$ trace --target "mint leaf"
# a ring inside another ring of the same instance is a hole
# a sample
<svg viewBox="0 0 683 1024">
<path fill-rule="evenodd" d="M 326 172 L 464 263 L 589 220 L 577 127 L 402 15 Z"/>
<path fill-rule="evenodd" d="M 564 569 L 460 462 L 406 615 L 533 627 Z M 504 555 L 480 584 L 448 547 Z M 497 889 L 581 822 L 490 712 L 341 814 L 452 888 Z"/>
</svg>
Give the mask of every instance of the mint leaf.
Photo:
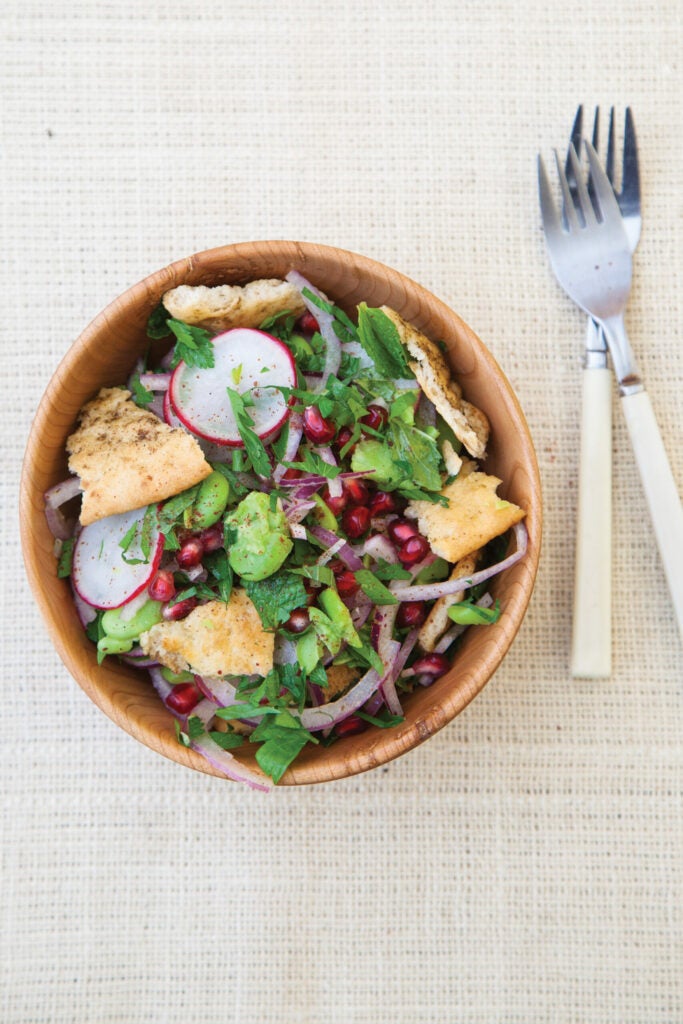
<svg viewBox="0 0 683 1024">
<path fill-rule="evenodd" d="M 373 716 L 361 711 L 356 711 L 355 715 L 365 721 L 379 728 L 389 728 L 395 726 L 404 722 L 404 716 L 394 715 L 385 710 L 377 716 Z"/>
<path fill-rule="evenodd" d="M 219 550 L 205 554 L 203 558 L 203 565 L 208 571 L 211 577 L 217 581 L 220 599 L 227 604 L 230 599 L 233 583 L 233 570 L 229 563 L 227 552 L 223 548 Z"/>
<path fill-rule="evenodd" d="M 244 742 L 244 737 L 238 733 L 230 732 L 223 732 L 216 730 L 211 730 L 208 735 L 224 750 L 230 750 L 241 746 Z"/>
<path fill-rule="evenodd" d="M 73 552 L 75 541 L 74 537 L 63 540 L 57 568 L 57 578 L 68 578 L 71 574 L 72 566 Z"/>
<path fill-rule="evenodd" d="M 177 339 L 170 367 L 175 368 L 182 360 L 188 367 L 209 368 L 214 367 L 214 358 L 213 347 L 209 333 L 204 329 L 186 324 L 182 321 L 171 318 L 166 323 Z"/>
<path fill-rule="evenodd" d="M 300 576 L 286 570 L 281 570 L 261 581 L 241 580 L 247 594 L 257 609 L 265 630 L 272 630 L 286 622 L 293 610 L 306 605 L 307 594 Z"/>
<path fill-rule="evenodd" d="M 256 752 L 256 759 L 263 771 L 277 783 L 288 767 L 308 742 L 317 743 L 316 738 L 301 726 L 297 719 L 288 711 L 284 710 L 271 718 L 265 719 L 250 736 L 250 742 L 258 742 L 262 744 Z"/>
<path fill-rule="evenodd" d="M 442 485 L 440 469 L 441 455 L 435 440 L 416 428 L 408 425 L 399 419 L 391 419 L 390 424 L 390 434 L 393 442 L 395 455 L 400 461 L 408 464 L 410 468 L 409 477 L 419 489 L 430 491 L 439 491 Z"/>
<path fill-rule="evenodd" d="M 379 559 L 378 563 L 373 570 L 376 577 L 381 580 L 407 580 L 411 579 L 411 573 L 398 564 L 390 563 L 383 559 Z"/>
<path fill-rule="evenodd" d="M 374 573 L 367 569 L 362 569 L 354 572 L 354 577 L 365 594 L 377 605 L 390 605 L 399 604 L 398 600 L 391 592 L 377 577 Z"/>
<path fill-rule="evenodd" d="M 254 421 L 246 410 L 246 404 L 243 396 L 234 389 L 227 386 L 226 390 L 244 447 L 255 471 L 262 476 L 271 476 L 272 467 L 263 443 L 254 430 Z"/>
<path fill-rule="evenodd" d="M 380 376 L 391 379 L 413 377 L 396 326 L 381 309 L 368 307 L 366 303 L 361 303 L 358 307 L 358 334 L 361 345 L 373 361 L 376 371 Z"/>
<path fill-rule="evenodd" d="M 145 408 L 154 400 L 154 396 L 152 392 L 144 387 L 140 381 L 140 373 L 135 373 L 130 380 L 130 389 L 135 403 L 139 406 Z"/>
</svg>

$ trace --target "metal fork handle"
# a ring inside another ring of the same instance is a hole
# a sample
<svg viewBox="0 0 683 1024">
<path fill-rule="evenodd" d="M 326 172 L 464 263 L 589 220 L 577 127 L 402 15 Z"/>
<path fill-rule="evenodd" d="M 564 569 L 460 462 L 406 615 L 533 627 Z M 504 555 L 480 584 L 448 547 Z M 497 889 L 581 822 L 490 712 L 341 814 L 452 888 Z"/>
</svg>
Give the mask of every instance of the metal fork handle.
<svg viewBox="0 0 683 1024">
<path fill-rule="evenodd" d="M 605 678 L 611 675 L 612 484 L 612 374 L 607 365 L 606 349 L 601 346 L 600 328 L 590 319 L 587 330 L 586 362 L 582 375 L 582 394 L 574 598 L 572 633 L 571 673 L 574 678 Z"/>
<path fill-rule="evenodd" d="M 683 638 L 683 508 L 649 396 L 638 378 L 637 390 L 629 390 L 628 382 L 620 381 L 621 403 L 648 505 L 656 539 L 667 580 L 680 632 Z M 622 317 L 614 317 L 602 322 L 611 352 L 624 340 L 628 343 Z"/>
</svg>

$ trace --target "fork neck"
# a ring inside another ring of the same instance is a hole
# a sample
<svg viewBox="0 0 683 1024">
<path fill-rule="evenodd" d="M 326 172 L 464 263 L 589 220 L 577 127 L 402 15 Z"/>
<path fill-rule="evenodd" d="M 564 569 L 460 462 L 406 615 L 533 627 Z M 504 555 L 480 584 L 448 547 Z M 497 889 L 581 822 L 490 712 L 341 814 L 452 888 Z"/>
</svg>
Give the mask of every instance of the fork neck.
<svg viewBox="0 0 683 1024">
<path fill-rule="evenodd" d="M 619 392 L 623 396 L 634 394 L 644 390 L 644 386 L 626 330 L 624 322 L 623 313 L 600 321 L 608 344 L 619 388 Z"/>
</svg>

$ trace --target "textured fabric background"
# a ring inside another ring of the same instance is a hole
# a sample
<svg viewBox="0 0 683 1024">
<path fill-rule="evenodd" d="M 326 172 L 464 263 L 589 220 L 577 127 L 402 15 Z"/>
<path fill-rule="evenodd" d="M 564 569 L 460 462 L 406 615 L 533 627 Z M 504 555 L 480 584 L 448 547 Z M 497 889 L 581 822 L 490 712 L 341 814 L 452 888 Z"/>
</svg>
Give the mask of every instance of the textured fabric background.
<svg viewBox="0 0 683 1024">
<path fill-rule="evenodd" d="M 94 2 L 4 1 L 1 12 L 3 340 L 3 612 L 3 854 L 0 1019 L 7 1024 L 86 1022 L 353 1024 L 679 1024 L 683 1022 L 681 648 L 620 411 L 615 409 L 614 673 L 611 682 L 572 682 L 568 673 L 580 359 L 584 321 L 552 278 L 539 227 L 534 154 L 565 144 L 577 102 L 633 105 L 641 149 L 645 220 L 628 320 L 679 484 L 683 487 L 682 423 L 683 15 L 680 0 L 575 1 L 566 15 L 546 0 L 480 2 L 384 0 Z M 288 237 L 334 244 L 376 257 L 417 279 L 458 310 L 488 344 L 517 389 L 536 441 L 544 481 L 545 543 L 535 596 L 517 642 L 496 677 L 462 716 L 423 747 L 381 770 L 336 784 L 261 796 L 169 764 L 118 730 L 85 698 L 52 651 L 22 574 L 16 516 L 18 473 L 32 415 L 53 370 L 80 329 L 121 290 L 174 259 L 224 242 Z"/>
</svg>

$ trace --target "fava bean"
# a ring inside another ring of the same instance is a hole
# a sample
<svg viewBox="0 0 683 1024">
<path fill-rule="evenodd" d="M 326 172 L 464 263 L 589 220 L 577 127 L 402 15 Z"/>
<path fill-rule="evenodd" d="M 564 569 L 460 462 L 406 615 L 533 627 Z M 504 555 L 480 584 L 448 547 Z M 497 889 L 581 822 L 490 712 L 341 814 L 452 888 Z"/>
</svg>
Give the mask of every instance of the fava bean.
<svg viewBox="0 0 683 1024">
<path fill-rule="evenodd" d="M 108 638 L 113 638 L 119 640 L 131 640 L 136 638 L 156 624 L 162 621 L 162 603 L 157 601 L 149 600 L 128 620 L 122 618 L 122 608 L 110 609 L 103 614 L 101 624 Z"/>
<path fill-rule="evenodd" d="M 162 667 L 161 672 L 164 679 L 171 684 L 174 685 L 191 682 L 194 682 L 194 677 L 190 672 L 183 671 L 176 673 L 165 667 Z"/>
<path fill-rule="evenodd" d="M 133 648 L 133 639 L 120 639 L 109 636 L 104 636 L 98 641 L 97 646 L 99 652 L 105 655 L 113 655 L 127 653 Z"/>
<path fill-rule="evenodd" d="M 197 496 L 191 507 L 184 512 L 184 524 L 186 528 L 194 530 L 206 529 L 218 521 L 225 510 L 230 496 L 230 485 L 226 478 L 219 472 L 215 470 L 201 482 Z"/>
</svg>

